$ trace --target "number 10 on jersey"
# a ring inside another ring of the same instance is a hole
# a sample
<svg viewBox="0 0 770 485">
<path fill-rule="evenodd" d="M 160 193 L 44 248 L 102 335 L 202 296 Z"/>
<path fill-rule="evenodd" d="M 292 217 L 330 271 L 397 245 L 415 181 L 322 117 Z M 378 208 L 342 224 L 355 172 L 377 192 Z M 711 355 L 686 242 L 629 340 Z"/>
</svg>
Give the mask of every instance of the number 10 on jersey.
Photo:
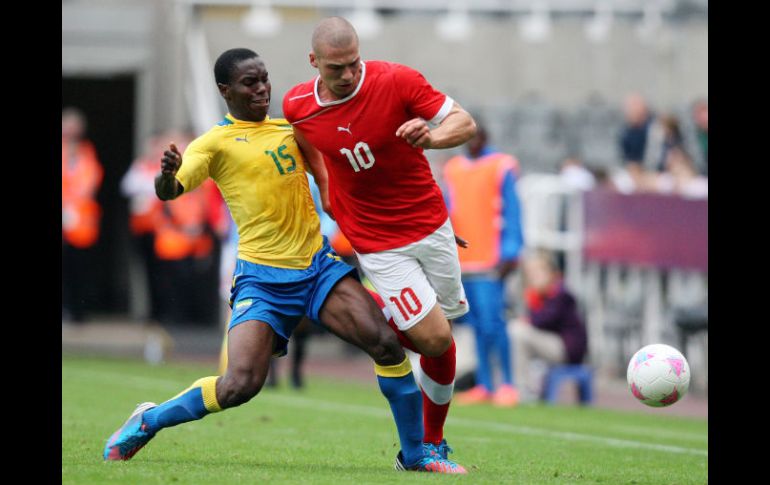
<svg viewBox="0 0 770 485">
<path fill-rule="evenodd" d="M 340 152 L 345 155 L 356 173 L 363 169 L 369 169 L 374 165 L 375 159 L 367 143 L 363 142 L 358 142 L 352 151 L 347 148 L 340 149 Z"/>
</svg>

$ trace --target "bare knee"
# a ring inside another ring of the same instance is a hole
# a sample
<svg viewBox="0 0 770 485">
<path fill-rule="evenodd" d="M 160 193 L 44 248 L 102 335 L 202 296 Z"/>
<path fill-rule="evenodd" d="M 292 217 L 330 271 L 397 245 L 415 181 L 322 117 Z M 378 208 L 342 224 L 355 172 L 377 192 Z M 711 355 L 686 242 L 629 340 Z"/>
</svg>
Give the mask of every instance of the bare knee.
<svg viewBox="0 0 770 485">
<path fill-rule="evenodd" d="M 452 343 L 452 338 L 451 327 L 444 315 L 440 306 L 437 303 L 420 321 L 410 328 L 404 331 L 406 335 L 417 348 L 422 355 L 429 357 L 438 357 L 444 354 L 448 350 Z"/>
<path fill-rule="evenodd" d="M 364 342 L 365 347 L 364 349 L 373 359 L 378 365 L 397 365 L 404 361 L 406 356 L 395 334 L 389 327 L 385 327 Z"/>
<path fill-rule="evenodd" d="M 420 343 L 415 342 L 422 355 L 429 357 L 438 357 L 444 354 L 449 348 L 452 342 L 452 337 L 451 330 L 447 328 L 447 330 L 426 336 Z"/>
<path fill-rule="evenodd" d="M 222 408 L 238 406 L 247 402 L 259 393 L 265 381 L 265 377 L 262 373 L 251 370 L 232 371 L 228 369 L 226 373 L 219 381 L 217 387 L 217 399 Z"/>
</svg>

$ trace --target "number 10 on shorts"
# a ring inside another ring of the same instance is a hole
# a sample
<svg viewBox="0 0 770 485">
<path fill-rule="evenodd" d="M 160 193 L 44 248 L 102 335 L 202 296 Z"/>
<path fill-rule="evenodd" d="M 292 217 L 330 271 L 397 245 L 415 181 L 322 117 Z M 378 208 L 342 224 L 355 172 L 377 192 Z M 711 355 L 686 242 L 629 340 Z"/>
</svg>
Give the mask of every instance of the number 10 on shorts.
<svg viewBox="0 0 770 485">
<path fill-rule="evenodd" d="M 392 296 L 388 299 L 397 306 L 405 321 L 411 320 L 409 314 L 415 316 L 419 314 L 422 309 L 422 304 L 414 292 L 410 287 L 402 288 L 399 298 Z"/>
</svg>

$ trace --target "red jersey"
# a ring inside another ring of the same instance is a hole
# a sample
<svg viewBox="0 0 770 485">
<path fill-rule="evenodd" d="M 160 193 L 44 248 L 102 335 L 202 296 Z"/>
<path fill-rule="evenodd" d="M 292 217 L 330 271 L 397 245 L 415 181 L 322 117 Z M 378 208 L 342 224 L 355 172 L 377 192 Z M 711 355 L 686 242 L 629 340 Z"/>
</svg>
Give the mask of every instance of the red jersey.
<svg viewBox="0 0 770 485">
<path fill-rule="evenodd" d="M 412 118 L 420 117 L 434 124 L 440 123 L 452 108 L 453 100 L 432 87 L 420 73 L 406 66 L 382 61 L 362 61 L 362 72 L 359 84 L 353 93 L 341 100 L 322 102 L 318 96 L 319 77 L 294 87 L 284 96 L 283 114 L 323 155 L 329 178 L 330 200 L 338 225 L 358 253 L 368 253 L 401 247 L 419 240 L 434 232 L 446 221 L 448 215 L 441 191 L 434 179 L 422 149 L 413 147 L 395 134 L 398 127 Z"/>
</svg>

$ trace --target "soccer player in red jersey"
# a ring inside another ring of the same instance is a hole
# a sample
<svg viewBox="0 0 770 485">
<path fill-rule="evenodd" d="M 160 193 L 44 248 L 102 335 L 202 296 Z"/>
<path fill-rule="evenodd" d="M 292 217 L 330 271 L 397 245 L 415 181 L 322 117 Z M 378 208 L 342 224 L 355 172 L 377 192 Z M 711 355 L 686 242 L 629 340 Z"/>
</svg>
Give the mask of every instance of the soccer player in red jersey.
<svg viewBox="0 0 770 485">
<path fill-rule="evenodd" d="M 443 436 L 443 428 L 452 395 L 455 375 L 455 347 L 449 321 L 466 313 L 469 309 L 462 283 L 455 238 L 441 191 L 433 177 L 422 150 L 456 147 L 468 141 L 477 132 L 474 119 L 451 98 L 433 88 L 419 72 L 407 66 L 383 61 L 363 61 L 359 53 L 359 41 L 353 26 L 344 18 L 332 17 L 321 21 L 313 32 L 310 64 L 320 72 L 316 78 L 293 87 L 283 98 L 284 115 L 294 127 L 295 136 L 310 142 L 323 156 L 308 156 L 313 171 L 327 169 L 329 187 L 320 187 L 325 210 L 335 217 L 339 226 L 354 248 L 363 271 L 383 298 L 399 329 L 422 356 L 420 385 L 423 392 L 425 446 L 445 458 L 450 450 Z"/>
</svg>

